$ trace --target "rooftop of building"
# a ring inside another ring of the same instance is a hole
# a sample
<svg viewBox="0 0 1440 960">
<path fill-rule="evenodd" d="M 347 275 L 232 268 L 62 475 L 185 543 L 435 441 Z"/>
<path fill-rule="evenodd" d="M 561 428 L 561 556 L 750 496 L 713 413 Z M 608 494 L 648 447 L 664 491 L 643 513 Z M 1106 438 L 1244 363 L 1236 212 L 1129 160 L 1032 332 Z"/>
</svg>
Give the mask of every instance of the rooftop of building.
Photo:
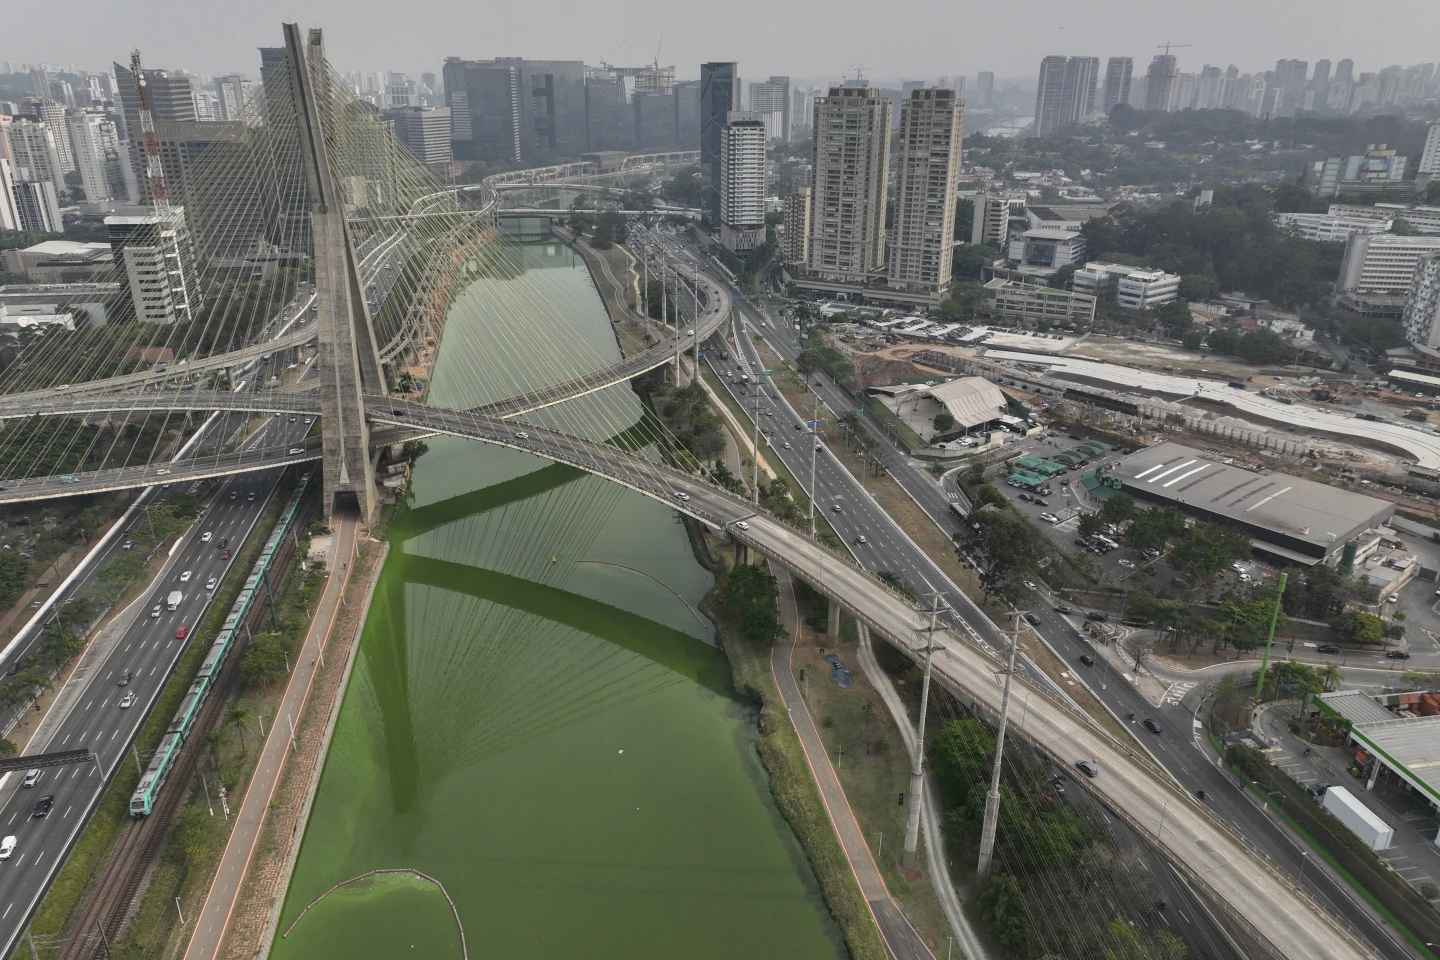
<svg viewBox="0 0 1440 960">
<path fill-rule="evenodd" d="M 1383 755 L 1392 767 L 1400 768 L 1409 778 L 1422 784 L 1435 796 L 1440 797 L 1440 716 L 1397 716 L 1374 698 L 1357 690 L 1319 694 L 1324 706 L 1351 722 L 1354 737 Z M 1426 693 L 1384 694 L 1383 699 L 1395 701 L 1398 707 L 1415 707 Z"/>
<path fill-rule="evenodd" d="M 84 242 L 61 240 L 46 240 L 23 249 L 22 253 L 43 256 L 93 256 L 97 254 L 108 254 L 112 252 L 109 244 L 105 242 Z"/>
<path fill-rule="evenodd" d="M 1128 487 L 1238 523 L 1270 530 L 1329 550 L 1394 513 L 1393 503 L 1282 473 L 1252 471 L 1211 459 L 1203 453 L 1178 443 L 1163 442 L 1136 452 L 1117 463 L 1111 472 Z"/>
<path fill-rule="evenodd" d="M 1100 273 L 1119 274 L 1139 280 L 1157 280 L 1169 277 L 1179 278 L 1177 274 L 1168 274 L 1158 268 L 1140 267 L 1103 261 L 1089 261 L 1081 269 L 1093 273 Z"/>
</svg>

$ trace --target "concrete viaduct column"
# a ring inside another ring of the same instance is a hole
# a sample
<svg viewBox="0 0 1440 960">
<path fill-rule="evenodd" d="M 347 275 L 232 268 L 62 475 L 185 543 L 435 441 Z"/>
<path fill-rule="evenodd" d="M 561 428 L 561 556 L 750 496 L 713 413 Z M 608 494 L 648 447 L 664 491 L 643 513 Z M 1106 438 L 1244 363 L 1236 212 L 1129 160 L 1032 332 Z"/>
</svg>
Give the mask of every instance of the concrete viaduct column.
<svg viewBox="0 0 1440 960">
<path fill-rule="evenodd" d="M 841 615 L 842 607 L 836 598 L 828 597 L 827 643 L 832 647 L 838 647 L 840 643 Z"/>
</svg>

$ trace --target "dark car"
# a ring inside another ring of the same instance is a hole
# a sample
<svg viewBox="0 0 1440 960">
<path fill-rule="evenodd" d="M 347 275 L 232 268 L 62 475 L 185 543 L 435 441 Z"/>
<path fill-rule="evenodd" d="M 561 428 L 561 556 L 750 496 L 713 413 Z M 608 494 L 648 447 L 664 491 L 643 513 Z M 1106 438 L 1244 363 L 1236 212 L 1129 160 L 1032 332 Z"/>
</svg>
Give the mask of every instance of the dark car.
<svg viewBox="0 0 1440 960">
<path fill-rule="evenodd" d="M 1407 651 L 1394 650 L 1386 652 L 1385 656 L 1390 659 L 1401 660 L 1405 660 L 1410 658 L 1410 654 Z"/>
<path fill-rule="evenodd" d="M 1074 766 L 1088 777 L 1093 778 L 1097 777 L 1099 772 L 1098 766 L 1091 761 L 1082 759 L 1075 762 Z"/>
<path fill-rule="evenodd" d="M 1071 614 L 1073 611 L 1071 607 L 1065 604 L 1057 604 L 1054 608 L 1055 611 L 1064 614 Z"/>
<path fill-rule="evenodd" d="M 1087 654 L 1085 655 L 1081 655 L 1079 659 L 1082 664 L 1087 667 L 1092 667 L 1095 665 L 1095 661 L 1093 657 Z"/>
<path fill-rule="evenodd" d="M 1317 647 L 1317 653 L 1337 654 L 1341 652 L 1341 649 L 1337 646 L 1328 644 Z"/>
<path fill-rule="evenodd" d="M 1148 718 L 1143 721 L 1143 726 L 1153 734 L 1158 734 L 1162 733 L 1162 727 L 1158 722 L 1150 718 Z"/>
<path fill-rule="evenodd" d="M 43 819 L 47 817 L 54 804 L 55 799 L 54 795 L 47 795 L 40 798 L 33 809 L 32 818 Z"/>
<path fill-rule="evenodd" d="M 1039 617 L 1032 613 L 1026 613 L 1024 616 L 1027 622 L 1033 626 L 1038 626 L 1040 623 Z"/>
<path fill-rule="evenodd" d="M 9 665 L 6 671 L 6 676 L 12 676 L 18 673 L 20 668 L 19 662 L 15 661 Z"/>
<path fill-rule="evenodd" d="M 123 687 L 128 685 L 132 679 L 132 672 L 126 671 L 119 678 L 117 685 Z"/>
<path fill-rule="evenodd" d="M 1101 611 L 1089 611 L 1086 615 L 1089 620 L 1100 622 L 1108 622 L 1108 613 Z"/>
<path fill-rule="evenodd" d="M 221 538 L 218 545 L 220 549 L 225 549 L 228 545 L 228 538 Z"/>
</svg>

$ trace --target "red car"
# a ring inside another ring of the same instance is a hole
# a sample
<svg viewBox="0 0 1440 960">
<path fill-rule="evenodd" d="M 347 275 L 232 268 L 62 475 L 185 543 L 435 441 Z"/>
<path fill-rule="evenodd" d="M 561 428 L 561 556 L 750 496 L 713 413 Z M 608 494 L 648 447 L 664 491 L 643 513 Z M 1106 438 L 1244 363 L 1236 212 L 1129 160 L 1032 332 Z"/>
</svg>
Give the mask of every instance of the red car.
<svg viewBox="0 0 1440 960">
<path fill-rule="evenodd" d="M 177 631 L 176 635 L 176 639 L 185 639 L 188 634 L 188 626 L 181 625 Z"/>
<path fill-rule="evenodd" d="M 221 554 L 221 559 L 226 560 L 230 559 L 231 554 L 229 550 L 224 550 Z"/>
</svg>

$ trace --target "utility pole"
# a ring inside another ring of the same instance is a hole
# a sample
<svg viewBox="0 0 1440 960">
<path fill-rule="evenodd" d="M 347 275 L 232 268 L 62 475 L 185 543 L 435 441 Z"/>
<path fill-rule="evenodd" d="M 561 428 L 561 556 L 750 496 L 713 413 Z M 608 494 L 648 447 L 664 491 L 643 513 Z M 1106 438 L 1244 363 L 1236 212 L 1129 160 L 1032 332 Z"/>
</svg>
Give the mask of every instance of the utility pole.
<svg viewBox="0 0 1440 960">
<path fill-rule="evenodd" d="M 991 864 L 996 836 L 1000 796 L 999 791 L 1003 758 L 1003 750 L 1008 717 L 1008 710 L 1018 648 L 1019 627 L 1021 614 L 1017 609 L 1013 614 L 1014 629 L 1002 699 L 995 759 L 993 767 L 991 787 L 986 799 L 977 871 L 978 877 L 987 875 Z"/>
<path fill-rule="evenodd" d="M 660 325 L 662 331 L 668 323 L 668 303 L 667 290 L 665 282 L 665 261 L 663 247 L 659 254 L 659 275 L 661 286 L 661 312 Z M 677 376 L 676 385 L 678 389 L 678 359 L 676 366 Z"/>
<path fill-rule="evenodd" d="M 916 738 L 916 747 L 912 767 L 909 790 L 904 850 L 902 861 L 905 868 L 911 870 L 917 869 L 918 861 L 917 852 L 919 827 L 924 788 L 923 774 L 924 756 L 924 740 L 934 644 L 934 636 L 941 600 L 937 590 L 932 595 L 932 606 L 927 638 L 926 655 L 923 672 L 921 701 Z"/>
<path fill-rule="evenodd" d="M 698 332 L 698 326 L 700 311 L 698 269 L 698 260 L 694 265 L 693 280 L 694 308 L 693 329 L 697 329 L 694 339 L 693 350 L 693 362 L 694 376 L 698 378 L 699 374 L 699 356 L 700 338 Z"/>
<path fill-rule="evenodd" d="M 820 398 L 817 390 L 814 400 L 814 411 L 809 433 L 811 437 L 811 462 L 809 500 L 809 514 L 808 518 L 809 536 L 813 539 L 815 535 L 815 526 L 816 476 L 819 444 L 818 439 L 818 429 L 819 421 L 818 410 Z"/>
<path fill-rule="evenodd" d="M 1286 572 L 1281 572 L 1278 579 L 1275 600 L 1266 641 L 1265 651 L 1258 677 L 1256 695 L 1257 702 L 1263 698 L 1264 684 L 1275 630 L 1281 605 L 1282 597 L 1287 581 L 1287 576 Z"/>
</svg>

